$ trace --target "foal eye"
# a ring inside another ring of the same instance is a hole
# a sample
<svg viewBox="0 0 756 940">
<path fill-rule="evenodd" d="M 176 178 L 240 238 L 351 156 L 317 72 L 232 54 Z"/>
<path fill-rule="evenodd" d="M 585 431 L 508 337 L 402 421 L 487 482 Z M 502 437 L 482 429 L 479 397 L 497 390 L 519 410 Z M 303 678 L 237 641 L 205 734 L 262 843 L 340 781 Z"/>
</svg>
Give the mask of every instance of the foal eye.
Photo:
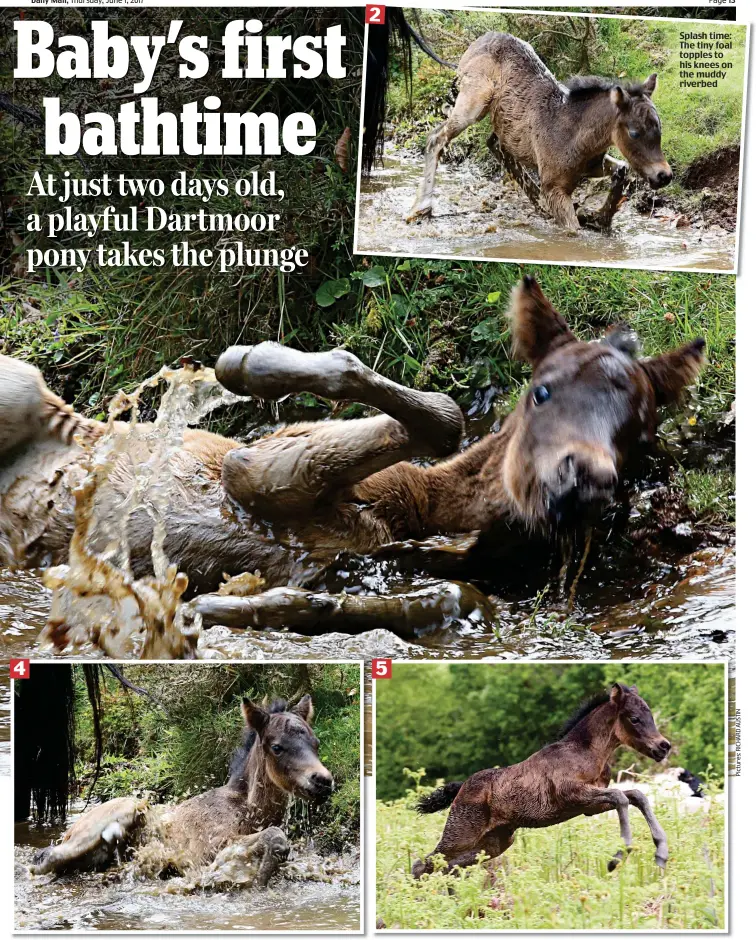
<svg viewBox="0 0 756 940">
<path fill-rule="evenodd" d="M 638 139 L 641 135 L 639 130 L 635 128 L 629 128 L 628 133 L 629 137 L 633 139 Z"/>
<path fill-rule="evenodd" d="M 630 721 L 633 725 L 637 725 L 640 724 L 640 719 L 637 717 L 631 717 Z"/>
<path fill-rule="evenodd" d="M 279 755 L 283 752 L 283 748 L 279 745 L 277 744 L 273 744 L 275 745 L 271 745 L 271 752 L 275 755 Z"/>
<path fill-rule="evenodd" d="M 550 399 L 550 391 L 545 385 L 539 385 L 534 388 L 533 393 L 533 401 L 536 406 L 540 405 Z"/>
</svg>

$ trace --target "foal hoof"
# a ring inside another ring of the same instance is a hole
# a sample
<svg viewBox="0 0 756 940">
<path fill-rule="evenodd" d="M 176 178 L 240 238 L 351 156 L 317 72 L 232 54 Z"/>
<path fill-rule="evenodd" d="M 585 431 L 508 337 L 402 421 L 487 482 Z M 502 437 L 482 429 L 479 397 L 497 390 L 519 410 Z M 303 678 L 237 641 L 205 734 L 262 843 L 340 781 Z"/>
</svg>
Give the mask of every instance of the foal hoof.
<svg viewBox="0 0 756 940">
<path fill-rule="evenodd" d="M 619 850 L 607 864 L 607 868 L 609 872 L 613 871 L 624 861 L 631 850 L 631 847 L 624 850 Z"/>
<path fill-rule="evenodd" d="M 426 864 L 423 860 L 418 860 L 413 863 L 411 871 L 412 875 L 414 879 L 418 879 L 428 870 Z"/>
<path fill-rule="evenodd" d="M 412 209 L 410 213 L 406 218 L 406 223 L 409 223 L 420 220 L 424 218 L 430 218 L 432 215 L 432 205 L 428 204 L 429 205 L 421 205 Z"/>
<path fill-rule="evenodd" d="M 662 857 L 658 855 L 655 856 L 655 861 L 657 865 L 663 871 L 666 869 L 667 859 L 666 857 Z"/>
</svg>

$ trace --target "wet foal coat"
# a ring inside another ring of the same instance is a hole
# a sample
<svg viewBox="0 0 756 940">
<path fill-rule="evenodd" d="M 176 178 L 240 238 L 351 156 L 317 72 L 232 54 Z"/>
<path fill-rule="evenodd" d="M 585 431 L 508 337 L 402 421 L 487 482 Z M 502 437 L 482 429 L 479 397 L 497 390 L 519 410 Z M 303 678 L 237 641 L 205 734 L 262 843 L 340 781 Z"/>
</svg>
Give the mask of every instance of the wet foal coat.
<svg viewBox="0 0 756 940">
<path fill-rule="evenodd" d="M 375 373 L 348 352 L 304 353 L 272 343 L 230 349 L 217 361 L 217 379 L 233 391 L 269 399 L 306 390 L 329 399 L 359 401 L 383 412 L 373 417 L 286 426 L 249 446 L 199 430 L 188 430 L 169 463 L 165 550 L 168 559 L 186 574 L 192 593 L 216 591 L 226 574 L 260 571 L 268 587 L 308 584 L 343 551 L 366 554 L 398 539 L 487 531 L 502 524 L 503 540 L 511 524 L 545 535 L 556 525 L 589 522 L 611 499 L 627 458 L 655 435 L 658 407 L 676 401 L 703 364 L 703 341 L 698 340 L 649 359 L 636 359 L 625 331 L 609 334 L 604 342 L 579 342 L 530 276 L 513 290 L 510 311 L 513 352 L 533 368 L 533 380 L 500 430 L 456 455 L 465 425 L 459 408 L 448 395 L 406 388 Z M 38 371 L 3 357 L 0 370 L 9 380 L 0 383 L 0 426 L 13 442 L 0 457 L 0 565 L 43 566 L 65 562 L 74 526 L 74 489 L 85 475 L 91 438 L 100 436 L 104 427 L 77 416 L 45 388 Z M 154 520 L 139 506 L 127 521 L 132 570 L 137 578 L 151 575 Z M 118 461 L 108 477 L 112 515 L 117 516 L 134 487 L 133 462 Z M 449 457 L 430 466 L 418 466 L 413 457 Z M 18 421 L 20 396 L 34 420 Z M 88 534 L 94 552 L 101 548 L 96 529 Z"/>
<path fill-rule="evenodd" d="M 442 837 L 433 852 L 412 866 L 415 878 L 433 870 L 433 858 L 441 855 L 450 868 L 466 867 L 475 863 L 482 853 L 493 861 L 511 846 L 517 829 L 549 827 L 581 815 L 589 816 L 615 810 L 619 816 L 621 836 L 629 852 L 631 845 L 628 807 L 633 804 L 641 811 L 649 826 L 656 849 L 656 862 L 663 868 L 668 856 L 667 839 L 651 809 L 648 799 L 641 791 L 608 788 L 610 776 L 609 762 L 617 747 L 624 745 L 658 761 L 666 758 L 671 746 L 657 730 L 649 708 L 636 689 L 615 683 L 610 692 L 579 714 L 560 740 L 543 748 L 519 764 L 477 772 L 461 784 L 449 784 L 419 802 L 419 812 L 435 812 L 451 805 Z M 622 857 L 621 851 L 609 864 L 611 871 Z"/>
</svg>

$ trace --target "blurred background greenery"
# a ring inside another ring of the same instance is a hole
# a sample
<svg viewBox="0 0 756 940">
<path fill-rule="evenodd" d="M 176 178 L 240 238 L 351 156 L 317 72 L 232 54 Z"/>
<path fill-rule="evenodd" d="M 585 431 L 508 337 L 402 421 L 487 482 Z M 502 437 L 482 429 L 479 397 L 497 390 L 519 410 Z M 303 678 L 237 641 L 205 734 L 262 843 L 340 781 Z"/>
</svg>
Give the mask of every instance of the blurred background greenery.
<svg viewBox="0 0 756 940">
<path fill-rule="evenodd" d="M 423 783 L 433 785 L 438 780 L 462 780 L 478 770 L 517 763 L 558 737 L 562 727 L 582 702 L 618 682 L 635 685 L 652 710 L 659 729 L 674 745 L 667 764 L 685 767 L 699 776 L 724 774 L 725 671 L 721 664 L 584 663 L 580 664 L 524 663 L 448 663 L 394 664 L 392 679 L 376 682 L 376 790 L 378 800 L 397 800 L 416 787 L 412 780 L 424 769 Z M 632 766 L 637 772 L 659 767 L 652 760 L 621 748 L 615 760 L 614 771 Z"/>
</svg>

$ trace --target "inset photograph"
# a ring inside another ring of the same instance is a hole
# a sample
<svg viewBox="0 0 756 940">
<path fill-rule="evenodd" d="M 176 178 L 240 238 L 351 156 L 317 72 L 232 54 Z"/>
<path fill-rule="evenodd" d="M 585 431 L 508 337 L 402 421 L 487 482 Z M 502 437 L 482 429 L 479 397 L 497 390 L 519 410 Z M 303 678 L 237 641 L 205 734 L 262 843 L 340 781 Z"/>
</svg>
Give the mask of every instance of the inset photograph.
<svg viewBox="0 0 756 940">
<path fill-rule="evenodd" d="M 411 930 L 703 930 L 724 932 L 727 926 L 726 667 L 723 663 L 393 663 L 389 678 L 374 680 L 377 886 L 377 926 L 388 931 Z"/>
<path fill-rule="evenodd" d="M 358 663 L 182 664 L 31 663 L 26 678 L 13 681 L 13 772 L 15 835 L 15 929 L 19 931 L 149 930 L 361 933 L 362 666 Z"/>
<path fill-rule="evenodd" d="M 736 271 L 741 134 L 743 125 L 748 28 L 728 21 L 501 11 L 387 9 L 385 24 L 367 26 L 360 163 L 361 173 L 354 247 L 357 253 L 476 260 L 488 259 L 728 272 Z"/>
</svg>

